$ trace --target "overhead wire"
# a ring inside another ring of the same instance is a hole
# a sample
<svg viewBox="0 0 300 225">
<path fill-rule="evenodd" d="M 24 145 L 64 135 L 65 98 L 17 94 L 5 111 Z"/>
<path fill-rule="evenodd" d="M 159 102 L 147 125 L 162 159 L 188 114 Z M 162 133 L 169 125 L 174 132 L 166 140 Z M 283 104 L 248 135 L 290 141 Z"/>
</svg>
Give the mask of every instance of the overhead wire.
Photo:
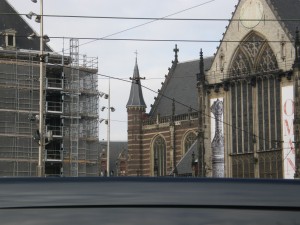
<svg viewBox="0 0 300 225">
<path fill-rule="evenodd" d="M 242 42 L 238 40 L 218 40 L 202 39 L 204 40 L 196 39 L 163 39 L 143 38 L 113 38 L 93 37 L 79 37 L 71 36 L 73 37 L 59 36 L 48 36 L 49 38 L 54 39 L 76 39 L 83 40 L 104 41 L 125 41 L 146 42 L 180 42 L 201 43 L 238 43 Z M 249 40 L 247 41 L 241 41 L 244 43 L 281 43 L 283 42 L 278 40 L 258 41 Z M 19 37 L 28 38 L 27 36 L 19 36 L 21 35 L 15 37 Z M 287 43 L 293 43 L 293 41 L 284 41 Z M 56 52 L 59 53 L 61 52 Z"/>
<path fill-rule="evenodd" d="M 192 107 L 191 106 L 181 102 L 171 97 L 167 96 L 162 93 L 155 91 L 152 89 L 144 85 L 142 85 L 140 86 L 146 89 L 171 101 L 175 101 L 175 103 L 179 104 L 187 108 L 199 113 L 199 110 Z M 265 138 L 245 130 L 239 127 L 235 127 L 231 124 L 222 120 L 218 121 L 222 123 L 225 125 L 233 128 L 245 133 L 252 135 L 253 137 L 257 137 L 258 139 L 263 141 L 272 142 L 277 141 L 275 140 L 267 139 Z M 106 75 L 102 74 L 97 74 L 98 76 L 102 76 L 111 79 L 113 79 L 126 82 L 128 83 L 132 83 L 132 81 Z M 218 119 L 213 116 L 212 116 L 205 113 L 203 115 L 211 119 Z"/>
<path fill-rule="evenodd" d="M 75 15 L 71 15 L 49 14 L 43 14 L 43 17 L 62 18 L 68 18 L 89 19 L 100 19 L 121 20 L 152 20 L 173 21 L 206 21 L 210 22 L 221 21 L 238 21 L 236 22 L 243 21 L 251 21 L 272 22 L 299 22 L 300 18 L 298 19 L 287 18 L 283 19 L 282 18 L 276 19 L 271 19 L 267 18 L 261 19 L 244 19 L 236 18 L 238 19 L 218 18 L 168 18 L 168 17 L 173 15 L 169 15 L 166 17 L 141 17 L 109 16 L 97 16 Z M 2 15 L 16 16 L 15 15 L 21 16 L 25 16 L 28 14 L 16 13 L 0 13 L 0 17 Z M 198 6 L 191 7 L 180 12 L 172 14 L 174 15 L 197 7 L 202 5 L 196 5 Z"/>
<path fill-rule="evenodd" d="M 256 138 L 258 138 L 258 140 L 269 142 L 278 142 L 276 143 L 282 142 L 280 139 L 280 141 L 269 139 L 267 139 L 251 132 L 245 130 L 240 127 L 236 126 L 234 126 L 231 124 L 227 122 L 225 122 L 221 119 L 222 120 L 219 120 L 213 116 L 205 113 L 203 113 L 204 116 L 208 118 L 217 120 L 223 124 L 232 128 L 240 131 L 244 133 L 249 134 Z M 194 111 L 200 113 L 198 109 L 194 109 L 194 108 L 171 97 L 167 96 L 148 87 L 140 84 L 141 86 L 142 87 L 156 94 L 168 99 L 168 100 L 172 101 Z M 99 76 L 103 76 L 110 79 L 114 79 L 127 82 L 132 83 L 132 81 L 125 80 L 121 78 L 118 78 L 106 75 L 100 74 L 96 74 Z M 288 155 L 292 152 L 293 149 L 291 148 L 281 148 L 284 149 L 290 149 L 290 150 L 282 161 L 283 162 L 287 159 Z"/>
<path fill-rule="evenodd" d="M 103 38 L 93 40 L 79 45 L 80 46 L 86 45 L 100 40 L 103 39 L 105 39 L 109 37 L 114 36 L 118 34 L 124 33 L 124 32 L 138 28 L 155 22 L 160 20 L 166 18 L 176 15 L 189 10 L 202 6 L 215 1 L 217 0 L 210 0 L 203 3 L 187 8 L 176 12 L 163 17 L 140 24 L 123 30 L 107 35 L 102 37 Z M 67 48 L 66 50 L 68 50 Z"/>
<path fill-rule="evenodd" d="M 152 89 L 144 85 L 141 85 L 143 88 L 160 96 L 183 106 L 187 108 L 187 109 L 191 109 L 191 110 L 199 113 L 199 110 L 192 107 L 175 99 L 157 91 L 155 91 Z M 263 141 L 272 142 L 276 141 L 277 142 L 282 142 L 280 141 L 269 139 L 267 139 L 258 135 L 243 129 L 243 128 L 236 126 L 234 126 L 231 124 L 222 120 L 219 120 L 219 122 L 220 122 L 226 126 L 228 126 L 232 128 L 240 131 L 246 134 L 249 134 Z M 122 78 L 96 73 L 97 77 L 103 77 L 107 79 L 117 80 L 119 81 L 126 82 L 131 84 L 132 82 L 133 81 Z M 211 115 L 204 113 L 203 114 L 204 116 L 208 118 L 218 120 L 218 119 Z M 286 155 L 285 160 L 292 150 L 292 148 L 289 153 Z M 61 65 L 60 66 L 64 68 L 66 66 Z M 120 122 L 125 122 L 123 121 L 117 121 Z"/>
<path fill-rule="evenodd" d="M 159 20 L 168 19 L 166 18 L 180 13 L 209 3 L 214 1 L 216 0 L 211 0 L 201 4 L 188 8 L 172 14 L 168 15 L 164 17 L 155 19 L 150 21 L 124 30 L 108 35 L 105 36 L 101 38 L 89 38 L 94 40 L 93 41 L 87 42 L 80 45 L 80 46 L 88 44 L 96 41 L 103 40 L 110 40 L 106 38 L 128 31 L 145 25 L 155 22 Z M 180 40 L 165 40 L 145 39 L 118 39 L 121 40 L 125 40 L 130 41 L 128 40 L 137 41 L 177 41 L 179 42 Z M 174 100 L 173 99 L 169 97 L 155 91 L 147 87 L 143 86 L 141 86 L 148 90 L 160 95 L 170 100 Z M 180 41 L 192 42 L 221 42 L 219 41 L 215 41 L 209 40 L 211 41 L 201 40 L 183 40 Z M 175 100 L 175 102 L 189 108 L 191 108 L 191 107 L 179 102 Z M 224 121 L 220 121 L 225 125 L 227 125 L 233 127 L 233 125 L 224 122 Z M 243 132 L 249 133 L 246 131 L 240 128 L 236 128 Z M 108 77 L 110 76 L 100 75 L 102 74 L 98 74 L 96 75 Z M 212 116 L 208 115 L 204 115 L 211 118 L 214 118 Z M 232 41 L 222 41 L 225 42 L 234 42 Z M 143 18 L 146 19 L 152 19 L 150 18 Z M 117 39 L 110 39 L 113 40 L 119 40 Z M 193 109 L 193 110 L 198 111 L 197 109 Z M 260 137 L 256 136 L 260 139 L 262 138 Z M 120 18 L 114 18 L 117 19 L 122 19 Z M 58 37 L 61 38 L 66 38 L 64 37 Z M 263 140 L 268 141 L 270 140 L 267 140 L 263 139 Z M 113 79 L 115 78 L 111 77 L 109 77 Z M 126 81 L 125 80 L 122 79 L 122 81 Z M 81 39 L 85 39 L 83 38 L 78 38 Z M 127 81 L 128 82 L 132 83 L 130 82 L 132 81 Z M 229 20 L 227 21 L 231 21 L 233 20 Z M 297 21 L 299 20 L 295 20 L 293 21 Z M 176 19 L 175 17 L 174 20 Z M 54 38 L 56 37 L 51 37 Z"/>
</svg>

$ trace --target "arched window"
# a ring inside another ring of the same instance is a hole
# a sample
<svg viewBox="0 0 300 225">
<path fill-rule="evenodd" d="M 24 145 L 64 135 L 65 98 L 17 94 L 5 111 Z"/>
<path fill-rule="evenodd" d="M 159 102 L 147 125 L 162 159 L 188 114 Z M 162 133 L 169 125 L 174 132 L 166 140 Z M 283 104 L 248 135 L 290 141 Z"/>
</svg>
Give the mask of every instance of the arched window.
<svg viewBox="0 0 300 225">
<path fill-rule="evenodd" d="M 231 149 L 233 177 L 244 177 L 250 178 L 254 176 L 255 167 L 256 163 L 253 157 L 256 147 L 261 156 L 270 152 L 276 156 L 277 142 L 272 140 L 282 140 L 281 127 L 281 84 L 278 64 L 276 56 L 268 42 L 263 36 L 255 32 L 250 32 L 240 43 L 236 50 L 231 62 L 229 72 L 229 78 L 232 80 L 230 88 L 231 114 Z M 269 176 L 280 178 L 282 173 L 282 169 L 280 165 L 281 157 L 277 157 L 273 161 L 259 156 L 259 169 L 260 177 L 265 178 Z M 259 138 L 256 138 L 255 131 Z"/>
<path fill-rule="evenodd" d="M 253 134 L 255 129 L 254 124 L 256 109 L 258 114 L 258 137 L 264 137 L 258 140 L 259 151 L 271 150 L 275 148 L 275 144 L 264 140 L 281 140 L 280 123 L 281 123 L 280 100 L 280 80 L 277 76 L 278 66 L 276 57 L 269 44 L 262 36 L 254 32 L 250 32 L 237 48 L 236 53 L 231 64 L 230 75 L 239 81 L 231 84 L 232 133 L 232 153 L 252 153 L 254 149 Z M 241 133 L 236 127 L 246 131 Z M 253 92 L 254 89 L 257 93 Z"/>
<path fill-rule="evenodd" d="M 154 165 L 154 175 L 157 176 L 162 176 L 166 175 L 166 147 L 165 140 L 160 136 L 159 136 L 154 140 L 153 149 L 153 153 L 154 161 L 153 159 Z"/>
<path fill-rule="evenodd" d="M 184 154 L 188 151 L 195 141 L 196 139 L 196 134 L 193 132 L 189 132 L 186 136 L 184 142 Z"/>
</svg>

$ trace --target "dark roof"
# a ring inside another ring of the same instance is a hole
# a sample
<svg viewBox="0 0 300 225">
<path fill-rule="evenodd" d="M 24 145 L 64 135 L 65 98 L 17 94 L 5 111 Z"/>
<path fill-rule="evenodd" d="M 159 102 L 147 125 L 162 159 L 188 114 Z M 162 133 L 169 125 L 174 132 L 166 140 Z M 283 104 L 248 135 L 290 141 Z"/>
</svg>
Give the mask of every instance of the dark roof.
<svg viewBox="0 0 300 225">
<path fill-rule="evenodd" d="M 269 3 L 271 3 L 271 7 L 279 17 L 278 19 L 285 19 L 294 20 L 292 21 L 282 21 L 283 25 L 287 28 L 289 33 L 294 37 L 295 37 L 295 33 L 296 29 L 300 24 L 299 22 L 300 2 L 299 0 L 269 0 Z"/>
<path fill-rule="evenodd" d="M 192 109 L 198 109 L 197 86 L 197 79 L 196 75 L 200 72 L 199 65 L 199 60 L 190 61 L 179 63 L 173 62 L 173 65 L 168 74 L 165 81 L 160 90 L 160 94 L 156 98 L 155 102 L 151 108 L 150 115 L 151 117 L 155 117 L 158 113 L 161 116 L 167 116 L 172 114 L 172 100 L 174 97 L 175 103 L 175 115 L 178 115 L 188 113 L 188 107 L 192 107 Z M 209 57 L 204 59 L 204 67 L 207 71 L 211 66 L 213 57 Z"/>
<path fill-rule="evenodd" d="M 30 34 L 35 33 L 34 31 L 18 13 L 6 0 L 0 0 L 0 33 L 6 30 L 11 29 L 15 30 L 17 32 L 16 35 L 16 48 L 21 49 L 40 50 L 40 42 L 38 37 L 34 40 L 28 40 L 27 38 Z M 4 39 L 0 37 L 0 47 L 4 46 Z M 45 46 L 45 50 L 48 51 L 52 51 L 50 47 L 46 45 Z M 16 14 L 14 15 L 2 15 L 6 13 L 11 14 Z"/>
<path fill-rule="evenodd" d="M 130 96 L 127 104 L 126 107 L 130 107 L 134 106 L 147 108 L 146 107 L 146 106 L 143 96 L 140 79 L 139 71 L 137 61 L 136 59 L 132 81 Z"/>
<path fill-rule="evenodd" d="M 192 173 L 192 155 L 194 152 L 195 156 L 195 160 L 197 161 L 198 157 L 197 144 L 197 140 L 196 140 L 186 153 L 181 159 L 176 166 L 178 174 L 179 175 L 191 175 Z"/>
</svg>

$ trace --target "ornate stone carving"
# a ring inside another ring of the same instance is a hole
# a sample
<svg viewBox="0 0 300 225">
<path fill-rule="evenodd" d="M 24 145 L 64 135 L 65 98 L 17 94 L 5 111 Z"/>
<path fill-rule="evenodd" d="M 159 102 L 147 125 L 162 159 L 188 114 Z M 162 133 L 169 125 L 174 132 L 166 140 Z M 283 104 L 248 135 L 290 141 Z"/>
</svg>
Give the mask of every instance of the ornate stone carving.
<svg viewBox="0 0 300 225">
<path fill-rule="evenodd" d="M 214 115 L 215 119 L 215 135 L 212 142 L 212 159 L 213 173 L 213 177 L 224 177 L 224 139 L 222 125 L 223 106 L 223 102 L 218 99 L 212 104 L 211 109 L 211 111 Z"/>
<path fill-rule="evenodd" d="M 256 59 L 261 49 L 264 40 L 260 37 L 254 34 L 253 34 L 242 44 L 244 49 L 245 49 L 249 56 L 252 61 L 252 63 L 254 63 L 254 59 Z"/>
<path fill-rule="evenodd" d="M 267 41 L 266 41 L 260 36 L 253 32 L 244 39 L 239 46 L 236 51 L 236 53 L 232 61 L 230 68 L 230 77 L 234 77 L 258 73 L 263 72 L 268 72 L 273 71 L 278 69 L 278 65 L 276 57 L 272 50 Z"/>
<path fill-rule="evenodd" d="M 249 61 L 246 56 L 242 51 L 239 51 L 236 56 L 235 60 L 233 62 L 231 69 L 231 76 L 240 76 L 245 74 L 249 74 L 251 70 L 250 66 Z"/>
<path fill-rule="evenodd" d="M 261 57 L 258 61 L 258 64 L 256 70 L 258 72 L 265 72 L 277 70 L 278 66 L 276 58 L 271 49 L 268 45 L 263 52 Z"/>
</svg>

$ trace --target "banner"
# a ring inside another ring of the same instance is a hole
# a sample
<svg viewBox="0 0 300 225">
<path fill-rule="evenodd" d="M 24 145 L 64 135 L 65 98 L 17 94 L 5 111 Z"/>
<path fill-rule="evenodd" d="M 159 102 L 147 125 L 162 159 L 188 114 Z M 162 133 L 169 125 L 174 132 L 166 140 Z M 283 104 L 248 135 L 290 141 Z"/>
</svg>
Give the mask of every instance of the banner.
<svg viewBox="0 0 300 225">
<path fill-rule="evenodd" d="M 284 174 L 284 178 L 287 179 L 292 179 L 294 178 L 295 168 L 295 157 L 294 136 L 293 122 L 294 118 L 294 105 L 293 90 L 293 86 L 286 86 L 282 88 L 282 124 L 283 146 L 283 156 Z"/>
</svg>

